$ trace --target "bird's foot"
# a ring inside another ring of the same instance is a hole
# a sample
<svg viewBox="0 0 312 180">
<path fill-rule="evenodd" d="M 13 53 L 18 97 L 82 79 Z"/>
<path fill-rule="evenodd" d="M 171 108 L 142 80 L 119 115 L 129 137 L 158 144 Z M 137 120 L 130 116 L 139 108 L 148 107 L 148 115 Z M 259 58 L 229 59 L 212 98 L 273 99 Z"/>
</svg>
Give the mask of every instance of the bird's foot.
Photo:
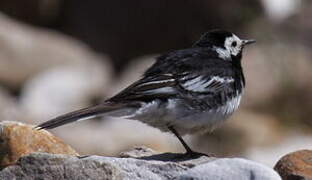
<svg viewBox="0 0 312 180">
<path fill-rule="evenodd" d="M 75 156 L 79 159 L 82 159 L 90 157 L 92 155 L 81 155 L 83 156 L 77 155 L 79 156 Z"/>
<path fill-rule="evenodd" d="M 183 154 L 185 158 L 198 158 L 204 156 L 208 157 L 212 157 L 212 155 L 210 154 L 201 153 L 193 151 L 188 151 L 184 154 Z"/>
<path fill-rule="evenodd" d="M 193 151 L 187 151 L 186 153 L 182 154 L 176 154 L 174 158 L 174 159 L 179 160 L 183 160 L 194 159 L 199 158 L 203 156 L 208 157 L 215 157 L 211 154 L 206 154 Z"/>
</svg>

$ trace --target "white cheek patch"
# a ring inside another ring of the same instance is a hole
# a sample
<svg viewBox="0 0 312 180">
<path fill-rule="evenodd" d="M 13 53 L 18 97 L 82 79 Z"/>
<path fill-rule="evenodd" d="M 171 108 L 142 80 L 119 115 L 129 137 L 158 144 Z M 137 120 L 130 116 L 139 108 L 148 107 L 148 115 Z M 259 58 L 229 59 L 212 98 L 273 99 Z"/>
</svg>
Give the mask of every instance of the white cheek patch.
<svg viewBox="0 0 312 180">
<path fill-rule="evenodd" d="M 230 37 L 226 38 L 224 45 L 225 49 L 232 55 L 236 56 L 241 51 L 242 47 L 242 40 L 240 40 L 237 36 L 233 34 L 232 37 Z M 232 45 L 232 43 L 235 42 L 238 44 L 234 47 Z"/>
<path fill-rule="evenodd" d="M 226 60 L 230 60 L 232 55 L 235 56 L 239 54 L 241 52 L 242 48 L 242 40 L 241 40 L 235 35 L 230 36 L 232 37 L 227 37 L 224 43 L 224 48 L 220 47 L 213 47 L 216 52 L 217 52 L 219 57 Z M 235 42 L 237 43 L 235 47 L 232 46 L 232 43 Z"/>
</svg>

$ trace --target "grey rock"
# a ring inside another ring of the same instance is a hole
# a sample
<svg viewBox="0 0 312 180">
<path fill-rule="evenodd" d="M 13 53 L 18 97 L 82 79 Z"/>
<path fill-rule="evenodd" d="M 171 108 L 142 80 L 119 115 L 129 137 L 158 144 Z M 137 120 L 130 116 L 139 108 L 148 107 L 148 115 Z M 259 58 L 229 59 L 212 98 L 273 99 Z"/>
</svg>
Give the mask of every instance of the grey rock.
<svg viewBox="0 0 312 180">
<path fill-rule="evenodd" d="M 48 69 L 35 75 L 27 81 L 21 91 L 20 98 L 20 104 L 21 108 L 30 114 L 33 118 L 35 123 L 41 123 L 43 119 L 49 119 L 58 115 L 84 107 L 90 106 L 90 101 L 95 97 L 101 97 L 105 91 L 105 86 L 107 87 L 109 80 L 109 75 L 105 72 L 105 68 L 98 64 L 90 62 L 90 63 L 84 65 L 60 66 Z"/>
<path fill-rule="evenodd" d="M 19 121 L 24 120 L 28 118 L 26 113 L 25 113 L 18 107 L 18 103 L 16 99 L 10 94 L 9 90 L 4 87 L 1 84 L 0 86 L 0 119 L 3 120 L 10 120 L 15 119 L 13 120 Z"/>
<path fill-rule="evenodd" d="M 55 155 L 44 153 L 36 153 L 31 155 L 22 157 L 17 164 L 4 169 L 0 174 L 0 179 L 43 179 L 47 180 L 54 179 L 114 179 L 120 179 L 120 171 L 116 167 L 111 164 L 108 164 L 104 162 L 97 161 L 86 159 L 80 159 L 76 157 L 64 155 Z"/>
<path fill-rule="evenodd" d="M 175 179 L 188 180 L 227 180 L 231 179 L 244 180 L 281 180 L 280 176 L 274 171 L 268 167 L 258 163 L 248 160 L 240 158 L 225 158 L 221 159 L 218 159 L 214 161 L 197 166 L 186 171 Z"/>
<path fill-rule="evenodd" d="M 109 157 L 97 156 L 77 157 L 65 155 L 55 155 L 44 153 L 34 153 L 23 157 L 18 161 L 16 165 L 10 166 L 0 171 L 0 179 L 120 179 L 131 180 L 136 179 L 140 180 L 185 179 L 211 179 L 215 180 L 228 179 L 257 180 L 259 179 L 264 180 L 268 179 L 273 180 L 277 180 L 281 178 L 271 169 L 260 164 L 248 160 L 233 158 L 216 159 L 216 158 L 203 156 L 192 159 L 183 158 L 180 154 L 169 153 L 155 154 L 153 150 L 141 148 L 137 148 L 129 153 L 123 153 L 128 158 L 118 157 Z M 137 155 L 141 152 L 141 156 Z"/>
<path fill-rule="evenodd" d="M 153 149 L 145 147 L 135 147 L 134 149 L 126 152 L 121 152 L 119 155 L 120 157 L 125 158 L 130 158 L 128 157 L 137 158 L 142 157 L 142 154 L 144 154 L 144 156 L 151 156 L 156 154 L 156 153 Z"/>
<path fill-rule="evenodd" d="M 103 78 L 109 79 L 110 73 L 112 71 L 110 63 L 108 63 L 108 58 L 102 55 L 96 53 L 83 43 L 63 34 L 27 25 L 13 19 L 0 12 L 0 47 L 1 45 L 0 54 L 0 79 L 1 83 L 13 89 L 18 89 L 24 85 L 24 83 L 33 78 L 40 73 L 49 69 L 62 66 L 78 66 L 88 69 L 92 68 L 97 70 L 102 67 L 103 73 Z M 88 71 L 92 72 L 92 69 Z"/>
</svg>

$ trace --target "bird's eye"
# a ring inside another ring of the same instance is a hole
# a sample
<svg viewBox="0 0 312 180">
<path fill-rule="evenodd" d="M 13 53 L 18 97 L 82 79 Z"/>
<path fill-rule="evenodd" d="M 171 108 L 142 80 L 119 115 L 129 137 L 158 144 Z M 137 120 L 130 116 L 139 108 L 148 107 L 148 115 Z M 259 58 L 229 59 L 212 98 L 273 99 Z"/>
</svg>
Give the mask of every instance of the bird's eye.
<svg viewBox="0 0 312 180">
<path fill-rule="evenodd" d="M 235 41 L 233 42 L 232 42 L 231 46 L 234 47 L 238 46 L 237 45 L 237 42 Z"/>
</svg>

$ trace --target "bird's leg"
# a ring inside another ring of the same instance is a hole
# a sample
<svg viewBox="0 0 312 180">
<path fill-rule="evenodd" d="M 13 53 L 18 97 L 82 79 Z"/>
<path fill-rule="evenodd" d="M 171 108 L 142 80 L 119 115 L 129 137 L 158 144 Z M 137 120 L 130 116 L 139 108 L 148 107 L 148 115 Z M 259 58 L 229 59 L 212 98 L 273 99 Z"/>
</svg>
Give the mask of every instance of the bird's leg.
<svg viewBox="0 0 312 180">
<path fill-rule="evenodd" d="M 185 156 L 188 157 L 194 158 L 202 156 L 206 156 L 210 157 L 209 155 L 201 153 L 196 152 L 191 149 L 186 143 L 183 139 L 173 127 L 174 126 L 168 126 L 168 128 L 179 140 L 182 144 L 186 151 Z"/>
<path fill-rule="evenodd" d="M 183 139 L 173 127 L 174 126 L 168 126 L 168 128 L 179 140 L 182 144 L 186 151 L 186 153 L 193 153 L 194 152 L 186 143 Z"/>
</svg>

